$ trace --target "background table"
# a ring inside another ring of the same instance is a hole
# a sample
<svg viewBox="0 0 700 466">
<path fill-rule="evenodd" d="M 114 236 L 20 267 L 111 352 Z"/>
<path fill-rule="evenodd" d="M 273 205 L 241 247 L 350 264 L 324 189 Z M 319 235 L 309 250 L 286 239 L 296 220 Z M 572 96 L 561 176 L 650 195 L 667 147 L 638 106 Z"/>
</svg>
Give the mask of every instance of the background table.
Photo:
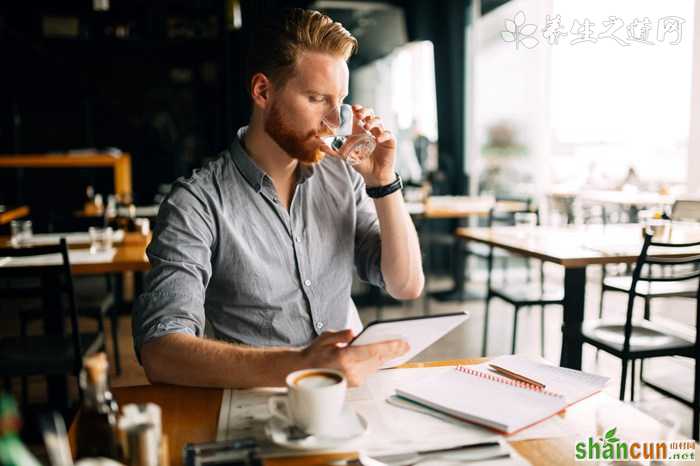
<svg viewBox="0 0 700 466">
<path fill-rule="evenodd" d="M 113 167 L 114 185 L 114 192 L 124 198 L 132 198 L 132 179 L 130 154 L 121 152 L 117 153 L 83 152 L 55 154 L 10 154 L 0 155 L 0 168 L 73 168 L 96 167 Z"/>
<path fill-rule="evenodd" d="M 567 217 L 567 223 L 574 223 L 574 203 L 579 202 L 583 202 L 595 205 L 611 205 L 625 208 L 628 214 L 630 222 L 637 222 L 639 210 L 646 207 L 666 206 L 670 206 L 676 201 L 676 196 L 669 194 L 661 194 L 657 192 L 626 190 L 555 190 L 547 194 L 551 199 L 559 203 L 564 207 Z"/>
<path fill-rule="evenodd" d="M 519 255 L 559 264 L 565 268 L 564 283 L 564 312 L 563 337 L 560 364 L 564 367 L 581 369 L 581 326 L 584 316 L 586 277 L 586 268 L 590 265 L 601 265 L 615 263 L 632 263 L 637 260 L 642 244 L 642 226 L 637 224 L 602 226 L 598 225 L 559 227 L 535 227 L 528 232 L 517 227 L 473 228 L 459 228 L 455 234 L 464 240 L 475 241 L 510 251 Z M 692 241 L 700 241 L 700 228 L 682 227 L 674 225 L 667 241 L 681 243 Z M 678 254 L 688 254 L 686 250 Z"/>
<path fill-rule="evenodd" d="M 150 241 L 151 235 L 144 236 L 139 233 L 126 232 L 123 241 L 114 245 L 116 252 L 112 259 L 99 262 L 84 263 L 71 265 L 71 270 L 74 275 L 86 275 L 103 274 L 127 272 L 142 272 L 147 271 L 150 267 L 148 259 L 145 253 L 146 248 Z M 11 247 L 10 236 L 0 236 L 0 247 Z M 89 248 L 89 244 L 70 244 L 69 249 L 84 249 Z"/>
<path fill-rule="evenodd" d="M 3 206 L 0 210 L 0 225 L 6 224 L 16 219 L 28 216 L 30 212 L 29 206 Z"/>
<path fill-rule="evenodd" d="M 223 390 L 214 388 L 199 388 L 162 385 L 150 385 L 131 387 L 115 388 L 113 392 L 119 404 L 153 402 L 159 404 L 162 410 L 163 431 L 168 437 L 170 458 L 172 466 L 182 466 L 182 449 L 186 443 L 196 443 L 212 441 L 216 438 L 218 416 Z M 581 439 L 571 437 L 554 438 L 519 441 L 511 443 L 515 450 L 534 465 L 575 465 L 575 442 Z M 567 424 L 586 436 L 596 435 L 596 409 L 609 403 L 621 403 L 604 393 L 599 393 L 574 405 L 559 415 Z M 356 458 L 356 454 L 333 454 L 269 460 L 264 461 L 266 466 L 283 465 L 304 465 L 327 464 L 331 461 L 335 460 Z M 651 429 L 657 428 L 658 424 L 654 419 L 637 410 L 630 408 L 628 421 L 640 426 L 647 426 Z M 478 364 L 485 359 L 461 359 L 457 360 L 410 364 L 402 367 L 430 367 L 463 364 Z M 75 421 L 70 430 L 71 445 L 75 445 Z"/>
</svg>

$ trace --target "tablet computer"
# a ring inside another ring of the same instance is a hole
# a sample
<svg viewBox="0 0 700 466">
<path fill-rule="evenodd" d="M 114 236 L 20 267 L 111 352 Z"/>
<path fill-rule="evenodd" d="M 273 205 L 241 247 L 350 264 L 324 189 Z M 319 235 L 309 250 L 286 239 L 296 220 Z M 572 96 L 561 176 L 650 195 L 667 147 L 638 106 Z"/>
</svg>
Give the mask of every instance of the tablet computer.
<svg viewBox="0 0 700 466">
<path fill-rule="evenodd" d="M 349 345 L 362 345 L 397 339 L 403 339 L 410 345 L 410 349 L 406 354 L 386 362 L 382 367 L 384 369 L 398 366 L 408 361 L 431 345 L 436 341 L 469 318 L 469 313 L 465 312 L 427 316 L 403 318 L 371 322 L 351 341 Z"/>
</svg>

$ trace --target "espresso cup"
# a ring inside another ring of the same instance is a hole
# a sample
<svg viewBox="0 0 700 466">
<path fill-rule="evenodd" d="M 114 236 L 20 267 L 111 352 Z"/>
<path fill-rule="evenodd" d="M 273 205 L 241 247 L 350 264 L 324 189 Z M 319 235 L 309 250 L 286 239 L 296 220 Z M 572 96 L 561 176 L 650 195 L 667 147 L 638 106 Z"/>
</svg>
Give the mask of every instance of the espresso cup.
<svg viewBox="0 0 700 466">
<path fill-rule="evenodd" d="M 289 424 L 297 426 L 309 434 L 320 435 L 330 433 L 338 421 L 344 406 L 347 388 L 347 380 L 342 372 L 330 369 L 319 368 L 301 370 L 290 373 L 286 379 L 288 392 L 287 396 L 276 396 L 269 399 L 268 406 L 272 416 L 279 418 Z"/>
</svg>

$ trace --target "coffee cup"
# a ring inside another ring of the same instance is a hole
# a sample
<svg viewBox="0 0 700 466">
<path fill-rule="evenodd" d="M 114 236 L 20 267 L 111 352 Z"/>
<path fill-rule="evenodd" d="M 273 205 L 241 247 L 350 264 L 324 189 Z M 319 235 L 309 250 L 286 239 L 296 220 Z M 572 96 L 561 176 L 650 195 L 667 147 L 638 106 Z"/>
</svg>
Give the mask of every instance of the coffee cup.
<svg viewBox="0 0 700 466">
<path fill-rule="evenodd" d="M 277 396 L 270 398 L 268 405 L 271 415 L 299 428 L 310 434 L 319 435 L 330 433 L 340 417 L 345 402 L 347 387 L 347 380 L 342 372 L 330 369 L 319 368 L 301 370 L 290 373 L 286 379 L 288 392 L 287 396 Z"/>
</svg>

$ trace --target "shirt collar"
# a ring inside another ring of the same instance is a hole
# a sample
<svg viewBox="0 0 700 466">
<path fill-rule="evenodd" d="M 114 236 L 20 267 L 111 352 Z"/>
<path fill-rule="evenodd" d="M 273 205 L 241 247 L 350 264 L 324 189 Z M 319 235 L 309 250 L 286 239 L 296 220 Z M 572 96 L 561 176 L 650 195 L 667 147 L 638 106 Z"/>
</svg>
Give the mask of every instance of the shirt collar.
<svg viewBox="0 0 700 466">
<path fill-rule="evenodd" d="M 243 145 L 242 141 L 248 127 L 244 126 L 239 129 L 235 138 L 231 145 L 230 152 L 233 161 L 248 183 L 259 193 L 262 188 L 265 177 L 269 178 L 269 175 L 258 166 L 249 155 Z M 302 184 L 313 175 L 315 171 L 315 167 L 311 165 L 299 163 L 298 168 L 299 177 L 298 184 Z"/>
<path fill-rule="evenodd" d="M 231 156 L 233 161 L 246 180 L 256 192 L 260 192 L 264 178 L 268 175 L 258 167 L 246 151 L 242 143 L 243 138 L 247 130 L 247 126 L 243 126 L 237 131 L 237 135 L 232 142 L 230 150 Z"/>
</svg>

